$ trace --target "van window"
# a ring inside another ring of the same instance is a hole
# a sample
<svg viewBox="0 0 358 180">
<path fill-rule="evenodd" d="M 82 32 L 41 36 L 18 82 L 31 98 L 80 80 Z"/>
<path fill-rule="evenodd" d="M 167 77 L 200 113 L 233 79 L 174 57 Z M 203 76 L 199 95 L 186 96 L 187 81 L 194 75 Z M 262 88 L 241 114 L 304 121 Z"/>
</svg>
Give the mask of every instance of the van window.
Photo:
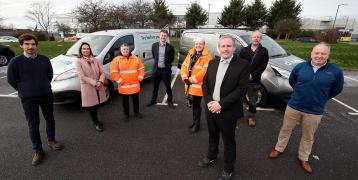
<svg viewBox="0 0 358 180">
<path fill-rule="evenodd" d="M 270 57 L 278 57 L 287 56 L 287 54 L 285 50 L 278 44 L 272 39 L 266 35 L 262 35 L 261 41 L 260 42 L 264 48 L 265 47 L 267 49 Z M 252 43 L 251 42 L 251 37 L 248 35 L 244 35 L 246 36 L 239 36 L 248 44 Z"/>
<path fill-rule="evenodd" d="M 187 33 L 182 37 L 183 42 L 182 46 L 184 46 L 188 48 L 188 50 L 193 47 L 195 43 L 194 42 L 195 38 L 201 37 L 202 38 L 205 40 L 205 45 L 208 49 L 209 51 L 212 55 L 216 55 L 217 53 L 216 47 L 217 45 L 218 36 L 217 34 L 205 33 Z M 186 51 L 185 53 L 187 53 Z"/>
<path fill-rule="evenodd" d="M 120 47 L 123 43 L 127 43 L 129 45 L 130 51 L 133 51 L 134 47 L 134 39 L 133 35 L 125 35 L 127 36 L 120 37 L 112 46 L 106 55 L 104 59 L 103 65 L 104 64 L 106 64 L 112 61 L 112 59 L 116 57 L 119 53 L 120 51 Z"/>
<path fill-rule="evenodd" d="M 88 35 L 82 38 L 78 41 L 67 51 L 66 56 L 77 56 L 79 51 L 79 48 L 82 43 L 82 42 L 86 42 L 90 44 L 93 55 L 95 56 L 99 55 L 102 51 L 108 44 L 113 38 L 113 36 L 101 35 Z"/>
</svg>

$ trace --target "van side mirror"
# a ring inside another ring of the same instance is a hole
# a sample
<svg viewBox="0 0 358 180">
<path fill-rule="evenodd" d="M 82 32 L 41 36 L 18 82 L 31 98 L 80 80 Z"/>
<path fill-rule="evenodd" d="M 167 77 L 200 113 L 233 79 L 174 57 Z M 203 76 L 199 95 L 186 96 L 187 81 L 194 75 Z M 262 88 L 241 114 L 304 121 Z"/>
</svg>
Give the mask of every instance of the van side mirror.
<svg viewBox="0 0 358 180">
<path fill-rule="evenodd" d="M 145 57 L 145 52 L 143 52 L 143 60 Z"/>
<path fill-rule="evenodd" d="M 111 59 L 110 53 L 107 53 L 104 58 L 103 63 L 103 65 L 108 63 L 112 60 Z"/>
</svg>

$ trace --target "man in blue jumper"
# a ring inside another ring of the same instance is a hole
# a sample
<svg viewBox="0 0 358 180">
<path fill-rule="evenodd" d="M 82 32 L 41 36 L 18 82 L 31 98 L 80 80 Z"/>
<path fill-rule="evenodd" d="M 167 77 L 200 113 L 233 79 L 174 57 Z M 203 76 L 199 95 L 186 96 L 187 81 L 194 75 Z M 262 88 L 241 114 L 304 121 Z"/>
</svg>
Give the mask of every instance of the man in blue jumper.
<svg viewBox="0 0 358 180">
<path fill-rule="evenodd" d="M 299 146 L 298 159 L 301 166 L 305 172 L 312 173 L 312 169 L 308 161 L 314 140 L 314 134 L 321 120 L 326 102 L 330 99 L 338 95 L 343 90 L 344 78 L 341 69 L 334 65 L 328 62 L 328 60 L 330 53 L 330 47 L 324 43 L 320 43 L 314 47 L 311 53 L 311 61 L 304 62 L 297 65 L 293 70 L 289 78 L 289 82 L 293 89 L 293 93 L 286 109 L 282 126 L 278 137 L 278 141 L 273 151 L 269 154 L 269 158 L 276 158 L 280 156 L 286 147 L 293 129 L 300 121 L 302 124 L 302 134 Z"/>
<path fill-rule="evenodd" d="M 19 42 L 21 47 L 24 51 L 22 55 L 16 56 L 9 64 L 7 73 L 8 83 L 17 91 L 21 101 L 28 125 L 30 137 L 33 149 L 35 153 L 32 159 L 32 165 L 36 166 L 36 165 L 40 164 L 44 156 L 39 129 L 40 120 L 39 115 L 39 107 L 41 107 L 43 115 L 46 121 L 46 128 L 48 143 L 49 147 L 54 150 L 62 150 L 62 145 L 55 140 L 55 122 L 53 114 L 53 96 L 50 84 L 53 76 L 53 70 L 49 59 L 45 56 L 37 54 L 37 49 L 38 41 L 36 37 L 30 34 L 24 34 L 19 37 Z"/>
</svg>

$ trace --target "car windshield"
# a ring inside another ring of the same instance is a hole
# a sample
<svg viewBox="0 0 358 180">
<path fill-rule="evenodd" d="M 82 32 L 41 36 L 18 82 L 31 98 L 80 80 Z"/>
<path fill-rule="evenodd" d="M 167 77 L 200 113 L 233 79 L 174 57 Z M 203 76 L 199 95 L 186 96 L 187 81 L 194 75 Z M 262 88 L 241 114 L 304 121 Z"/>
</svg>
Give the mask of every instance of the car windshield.
<svg viewBox="0 0 358 180">
<path fill-rule="evenodd" d="M 286 51 L 278 44 L 272 39 L 266 35 L 262 35 L 262 38 L 260 42 L 264 48 L 265 47 L 268 51 L 269 55 L 271 58 L 278 57 L 283 57 L 288 55 Z M 252 43 L 251 42 L 251 38 L 250 35 L 246 35 L 244 36 L 239 36 L 248 44 Z"/>
<path fill-rule="evenodd" d="M 77 56 L 79 51 L 79 48 L 82 42 L 86 42 L 90 44 L 93 55 L 96 56 L 100 53 L 113 38 L 113 36 L 103 35 L 89 35 L 85 36 L 79 40 L 67 51 L 66 55 L 69 56 Z"/>
</svg>

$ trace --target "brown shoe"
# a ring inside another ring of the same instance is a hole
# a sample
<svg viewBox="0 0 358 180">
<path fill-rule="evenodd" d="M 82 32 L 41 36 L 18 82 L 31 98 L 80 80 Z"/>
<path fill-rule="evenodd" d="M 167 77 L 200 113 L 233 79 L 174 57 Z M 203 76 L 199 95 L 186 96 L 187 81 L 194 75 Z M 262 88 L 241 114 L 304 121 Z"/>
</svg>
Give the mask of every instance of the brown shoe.
<svg viewBox="0 0 358 180">
<path fill-rule="evenodd" d="M 48 145 L 51 149 L 56 150 L 62 150 L 63 146 L 59 143 L 57 141 L 53 140 L 54 141 L 48 141 Z"/>
<path fill-rule="evenodd" d="M 279 157 L 279 156 L 283 153 L 276 150 L 272 150 L 269 155 L 269 158 L 274 159 Z"/>
<path fill-rule="evenodd" d="M 248 118 L 248 123 L 249 127 L 254 127 L 255 125 L 255 119 L 253 118 Z"/>
<path fill-rule="evenodd" d="M 299 159 L 298 160 L 303 170 L 307 173 L 312 173 L 313 170 L 312 170 L 311 166 L 308 161 L 303 161 Z"/>
<path fill-rule="evenodd" d="M 44 152 L 42 151 L 37 151 L 33 156 L 32 161 L 32 165 L 35 166 L 41 163 L 44 157 Z"/>
</svg>

